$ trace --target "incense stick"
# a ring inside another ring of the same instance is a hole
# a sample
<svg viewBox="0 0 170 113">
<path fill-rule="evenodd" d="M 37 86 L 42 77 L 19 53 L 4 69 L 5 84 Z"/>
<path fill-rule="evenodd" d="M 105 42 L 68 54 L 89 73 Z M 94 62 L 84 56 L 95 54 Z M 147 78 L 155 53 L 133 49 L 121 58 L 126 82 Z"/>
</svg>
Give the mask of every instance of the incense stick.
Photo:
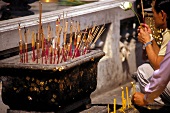
<svg viewBox="0 0 170 113">
<path fill-rule="evenodd" d="M 42 25 L 41 24 L 42 12 L 42 4 L 39 0 L 39 33 L 38 40 L 40 40 L 41 34 L 42 32 L 41 31 Z"/>
<path fill-rule="evenodd" d="M 141 4 L 142 12 L 143 21 L 145 24 L 144 15 L 144 9 L 143 4 L 143 0 L 141 0 Z"/>
<path fill-rule="evenodd" d="M 36 50 L 37 48 L 37 65 L 38 63 L 39 55 L 40 51 L 39 50 L 40 46 L 39 45 L 39 41 L 37 44 Z"/>
<path fill-rule="evenodd" d="M 25 60 L 27 64 L 28 62 L 28 53 L 27 40 L 27 31 L 25 27 L 24 26 L 25 32 L 24 31 L 25 41 L 25 53 L 26 59 Z"/>
<path fill-rule="evenodd" d="M 23 59 L 22 48 L 22 37 L 20 25 L 19 23 L 18 29 L 20 38 L 19 44 L 19 48 L 20 54 L 19 52 L 20 56 L 20 62 L 23 63 Z"/>
<path fill-rule="evenodd" d="M 43 65 L 43 61 L 45 54 L 45 40 L 43 32 L 42 35 L 42 54 L 41 52 L 42 63 Z"/>
<path fill-rule="evenodd" d="M 36 33 L 32 32 L 32 60 L 34 63 L 35 59 L 35 34 Z"/>
</svg>

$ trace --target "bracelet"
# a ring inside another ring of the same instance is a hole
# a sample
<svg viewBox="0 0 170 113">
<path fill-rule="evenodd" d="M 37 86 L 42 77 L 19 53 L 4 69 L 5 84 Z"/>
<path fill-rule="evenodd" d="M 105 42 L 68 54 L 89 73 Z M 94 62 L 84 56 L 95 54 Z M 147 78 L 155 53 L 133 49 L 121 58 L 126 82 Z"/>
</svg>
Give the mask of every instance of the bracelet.
<svg viewBox="0 0 170 113">
<path fill-rule="evenodd" d="M 143 45 L 143 49 L 145 49 L 147 45 L 148 46 L 150 44 L 152 44 L 151 40 L 150 42 L 148 42 Z"/>
</svg>

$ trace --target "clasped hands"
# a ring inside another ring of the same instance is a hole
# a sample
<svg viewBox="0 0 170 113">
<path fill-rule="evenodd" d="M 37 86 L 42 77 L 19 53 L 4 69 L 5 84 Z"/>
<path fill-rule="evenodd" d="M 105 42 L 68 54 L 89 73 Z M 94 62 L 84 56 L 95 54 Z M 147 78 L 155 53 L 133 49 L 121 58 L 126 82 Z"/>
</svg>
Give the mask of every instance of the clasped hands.
<svg viewBox="0 0 170 113">
<path fill-rule="evenodd" d="M 147 24 L 141 23 L 140 26 L 139 25 L 137 32 L 138 30 L 138 41 L 139 41 L 144 44 L 146 44 L 146 43 L 151 41 L 150 33 L 151 35 L 152 33 L 152 32 L 150 28 Z"/>
</svg>

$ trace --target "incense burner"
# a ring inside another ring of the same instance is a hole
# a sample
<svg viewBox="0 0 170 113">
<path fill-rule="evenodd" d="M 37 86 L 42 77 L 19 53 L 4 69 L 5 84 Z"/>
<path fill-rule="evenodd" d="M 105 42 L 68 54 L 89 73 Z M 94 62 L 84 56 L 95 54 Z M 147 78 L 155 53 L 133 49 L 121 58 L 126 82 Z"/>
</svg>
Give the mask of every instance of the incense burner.
<svg viewBox="0 0 170 113">
<path fill-rule="evenodd" d="M 38 111 L 56 111 L 61 109 L 65 109 L 65 107 L 81 100 L 88 98 L 90 99 L 90 94 L 96 89 L 97 81 L 97 65 L 100 59 L 104 56 L 104 52 L 100 50 L 94 50 L 89 53 L 82 56 L 76 58 L 70 61 L 55 65 L 56 64 L 34 64 L 28 63 L 22 64 L 24 63 L 13 62 L 17 60 L 12 59 L 6 62 L 1 61 L 0 70 L 0 74 L 2 81 L 2 99 L 4 103 L 10 107 L 10 109 L 15 110 Z"/>
</svg>

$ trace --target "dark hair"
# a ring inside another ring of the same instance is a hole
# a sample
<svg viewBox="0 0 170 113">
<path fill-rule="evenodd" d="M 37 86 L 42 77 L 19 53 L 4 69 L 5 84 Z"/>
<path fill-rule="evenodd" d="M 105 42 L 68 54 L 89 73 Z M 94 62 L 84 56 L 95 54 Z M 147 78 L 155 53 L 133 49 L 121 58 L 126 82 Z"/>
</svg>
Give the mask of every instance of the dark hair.
<svg viewBox="0 0 170 113">
<path fill-rule="evenodd" d="M 157 13 L 159 13 L 162 9 L 167 15 L 167 28 L 170 29 L 170 0 L 153 0 L 155 1 L 155 5 L 154 8 Z"/>
</svg>

